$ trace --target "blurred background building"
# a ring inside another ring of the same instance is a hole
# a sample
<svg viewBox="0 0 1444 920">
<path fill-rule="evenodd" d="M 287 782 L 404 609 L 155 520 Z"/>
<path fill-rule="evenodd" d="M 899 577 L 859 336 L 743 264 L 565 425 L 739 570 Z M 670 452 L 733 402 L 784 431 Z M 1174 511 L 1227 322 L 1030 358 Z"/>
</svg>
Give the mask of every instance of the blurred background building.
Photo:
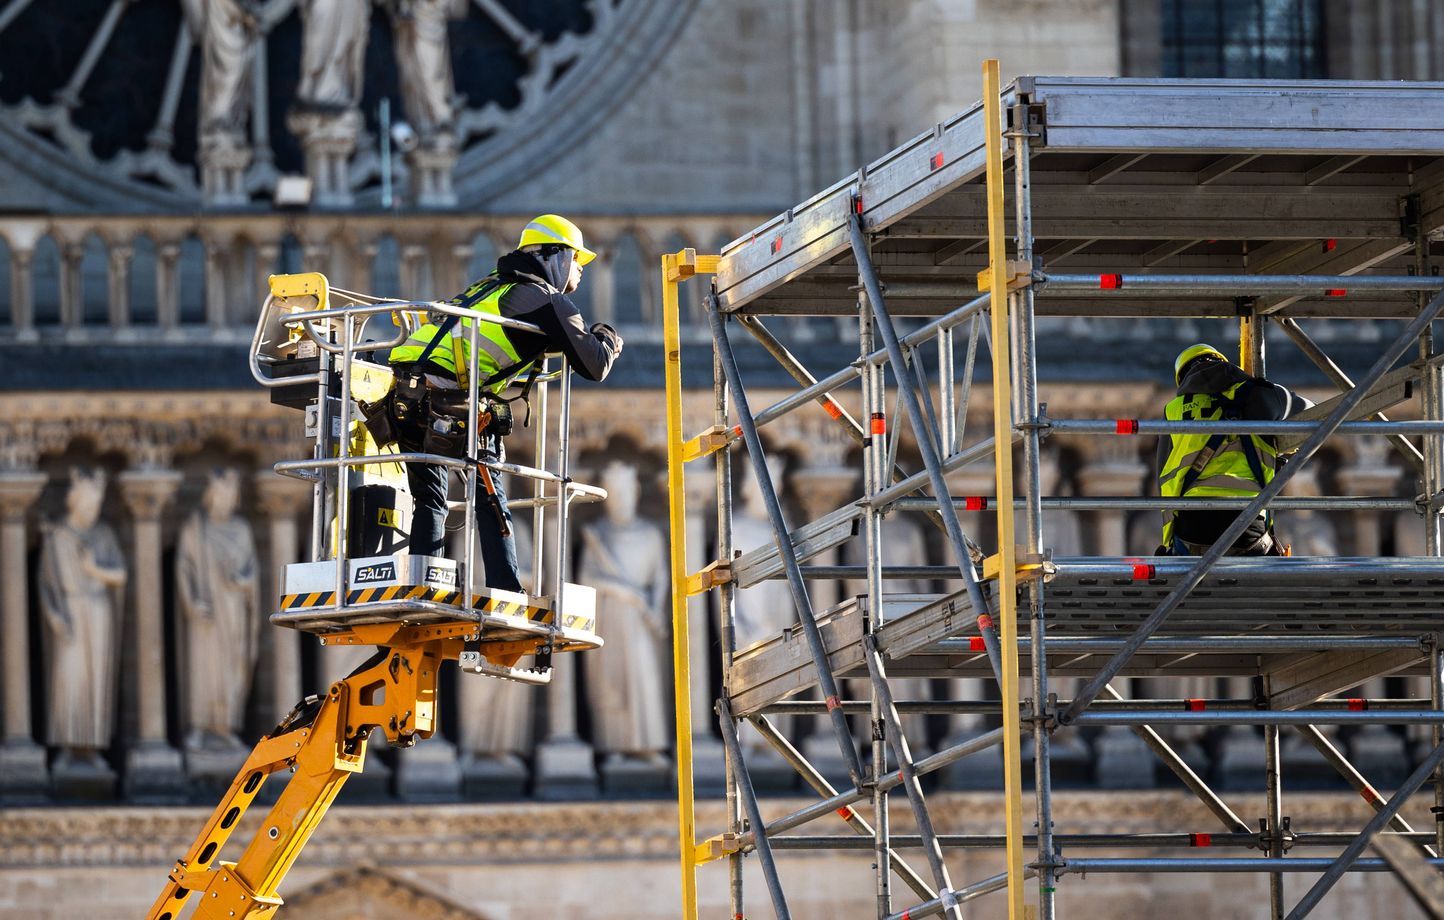
<svg viewBox="0 0 1444 920">
<path fill-rule="evenodd" d="M 136 915 L 244 751 L 219 731 L 207 736 L 188 705 L 199 679 L 185 621 L 208 580 L 254 589 L 253 617 L 268 614 L 278 569 L 301 554 L 309 507 L 305 488 L 269 473 L 269 464 L 304 451 L 298 413 L 271 405 L 246 372 L 246 349 L 269 273 L 319 269 L 341 286 L 413 299 L 446 298 L 491 266 L 536 212 L 573 217 L 598 253 L 577 299 L 585 314 L 619 327 L 628 345 L 606 386 L 578 386 L 574 449 L 592 474 L 622 456 L 638 469 L 640 520 L 664 523 L 658 254 L 688 246 L 710 252 L 969 105 L 980 94 L 979 61 L 998 56 L 1009 74 L 1428 81 L 1444 74 L 1444 5 L 1432 0 L 275 0 L 8 0 L 0 9 L 0 643 L 4 723 L 0 767 L 0 918 Z M 671 915 L 673 814 L 670 785 L 665 762 L 642 784 L 597 750 L 585 675 L 572 674 L 545 692 L 453 681 L 446 686 L 444 736 L 408 752 L 374 752 L 375 773 L 348 786 L 343 801 L 375 804 L 337 812 L 294 876 L 295 917 L 518 917 L 563 868 L 590 917 Z M 1160 325 L 1073 321 L 1054 327 L 1043 394 L 1060 415 L 1147 416 L 1158 406 L 1179 344 L 1233 333 L 1224 321 Z M 93 545 L 112 534 L 118 577 L 80 606 L 114 623 L 114 669 L 85 675 L 111 704 L 92 754 L 56 743 L 52 600 L 71 588 L 48 548 L 67 527 Z M 307 639 L 266 627 L 234 656 L 237 734 L 247 745 L 297 700 L 346 668 Z M 858 489 L 850 444 L 801 419 L 768 428 L 795 516 L 833 507 Z M 1050 468 L 1057 493 L 1131 494 L 1148 488 L 1150 460 L 1129 446 L 1054 440 Z M 1156 519 L 1099 513 L 1049 518 L 1057 551 L 1147 552 L 1155 541 Z M 1144 760 L 1100 759 L 1104 736 L 1079 738 L 1075 784 L 1151 789 L 1165 781 Z M 1367 445 L 1323 460 L 1321 477 L 1407 493 L 1403 472 Z M 1338 552 L 1407 552 L 1389 517 L 1330 524 Z M 805 916 L 844 916 L 856 897 L 837 863 L 793 863 L 822 875 Z M 1221 785 L 1248 789 L 1261 763 L 1230 761 L 1227 737 L 1196 738 L 1199 762 Z M 1144 827 L 1172 799 L 1162 790 L 1072 816 Z M 835 325 L 798 319 L 789 330 L 805 363 L 843 357 Z M 1167 892 L 1094 881 L 1118 916 L 1154 916 Z M 1416 738 L 1358 738 L 1354 756 L 1406 773 Z M 185 533 L 209 524 L 252 548 L 223 565 Z M 1379 329 L 1331 323 L 1315 330 L 1345 361 Z M 1301 386 L 1322 383 L 1280 347 L 1275 370 Z M 1350 881 L 1361 909 L 1390 894 L 1369 876 Z M 96 480 L 75 468 L 104 473 L 97 519 L 75 510 Z M 701 728 L 701 781 L 717 776 L 718 744 Z M 688 304 L 686 337 L 706 367 L 699 305 Z M 950 827 L 978 820 L 960 792 Z M 401 806 L 500 799 L 507 805 Z M 365 841 L 385 821 L 387 850 Z M 705 674 L 712 657 L 700 641 L 693 655 Z M 515 863 L 504 881 L 485 865 Z M 77 882 L 104 876 L 104 893 Z"/>
</svg>

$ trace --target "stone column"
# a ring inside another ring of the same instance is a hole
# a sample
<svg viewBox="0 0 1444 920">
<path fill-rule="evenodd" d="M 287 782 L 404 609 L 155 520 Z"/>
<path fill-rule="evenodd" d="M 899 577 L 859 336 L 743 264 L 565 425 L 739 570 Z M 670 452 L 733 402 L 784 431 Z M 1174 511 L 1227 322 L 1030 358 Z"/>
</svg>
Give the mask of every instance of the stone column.
<svg viewBox="0 0 1444 920">
<path fill-rule="evenodd" d="M 713 729 L 715 722 L 710 676 L 715 662 L 720 666 L 710 639 L 710 600 L 714 595 L 710 593 L 693 597 L 688 600 L 690 682 L 694 789 L 699 796 L 721 795 L 725 790 L 725 760 L 722 742 Z M 714 505 L 716 495 L 714 470 L 710 462 L 693 463 L 685 472 L 687 572 L 696 572 L 710 561 L 711 529 L 707 509 Z"/>
<path fill-rule="evenodd" d="M 354 201 L 349 172 L 350 160 L 355 151 L 363 122 L 358 110 L 350 108 L 340 112 L 327 112 L 295 109 L 288 117 L 288 126 L 301 142 L 306 159 L 306 173 L 313 183 L 313 204 L 323 208 L 350 207 Z"/>
<path fill-rule="evenodd" d="M 420 243 L 406 243 L 400 247 L 399 268 L 400 282 L 402 286 L 402 295 L 410 299 L 422 300 L 429 299 L 432 295 L 428 279 L 429 254 L 425 245 Z"/>
<path fill-rule="evenodd" d="M 180 298 L 179 265 L 181 246 L 178 241 L 158 241 L 156 249 L 156 269 L 157 325 L 163 333 L 176 334 L 180 323 Z"/>
<path fill-rule="evenodd" d="M 212 331 L 220 331 L 225 329 L 227 324 L 227 280 L 225 268 L 226 251 L 219 240 L 207 239 L 205 243 L 205 311 L 207 324 Z"/>
<path fill-rule="evenodd" d="M 269 281 L 269 276 L 277 272 L 278 263 L 281 249 L 279 241 L 257 243 L 255 251 L 256 257 L 254 270 L 255 274 L 255 289 L 258 299 L 257 304 L 263 303 L 270 292 Z"/>
<path fill-rule="evenodd" d="M 111 329 L 118 332 L 127 328 L 130 324 L 131 310 L 129 285 L 131 264 L 134 250 L 132 244 L 121 242 L 112 242 L 109 247 L 108 271 L 107 271 L 109 307 L 108 317 Z"/>
<path fill-rule="evenodd" d="M 77 242 L 64 242 L 60 241 L 59 314 L 61 327 L 66 330 L 77 329 L 83 325 L 84 316 L 83 289 L 81 267 L 84 254 L 84 246 Z"/>
<path fill-rule="evenodd" d="M 1151 788 L 1154 784 L 1154 757 L 1144 742 L 1126 726 L 1108 726 L 1094 741 L 1096 782 L 1102 788 Z M 1128 497 L 1138 495 L 1148 470 L 1124 438 L 1120 444 L 1102 443 L 1098 462 L 1089 463 L 1080 470 L 1077 479 L 1082 495 Z M 1118 557 L 1127 554 L 1127 515 L 1122 509 L 1101 509 L 1091 512 L 1093 528 L 1091 541 L 1097 555 Z M 1136 696 L 1128 679 L 1120 678 L 1114 682 L 1126 696 Z"/>
<path fill-rule="evenodd" d="M 612 241 L 608 240 L 598 247 L 599 257 L 586 267 L 584 283 L 590 293 L 590 314 L 588 318 L 593 322 L 615 323 L 615 294 L 616 274 L 610 251 L 604 247 L 609 247 Z M 706 500 L 709 505 L 715 500 L 715 496 Z"/>
<path fill-rule="evenodd" d="M 16 248 L 11 251 L 10 270 L 11 274 L 10 283 L 11 319 L 13 329 L 18 340 L 33 340 L 36 335 L 34 322 L 33 269 L 33 250 Z"/>
<path fill-rule="evenodd" d="M 279 475 L 268 469 L 255 473 L 254 483 L 261 509 L 268 522 L 270 555 L 261 593 L 262 611 L 271 610 L 282 595 L 281 585 L 286 565 L 301 560 L 299 519 L 311 506 L 311 488 L 306 483 Z M 293 629 L 266 629 L 271 645 L 269 710 L 278 721 L 302 698 L 301 665 L 301 634 Z"/>
<path fill-rule="evenodd" d="M 133 740 L 127 754 L 123 790 L 128 800 L 148 802 L 178 802 L 186 799 L 186 783 L 180 753 L 170 745 L 167 732 L 165 682 L 167 667 L 164 639 L 164 593 L 162 579 L 161 515 L 183 478 L 177 470 L 141 469 L 124 472 L 118 478 L 121 495 L 133 519 L 131 607 L 135 621 L 136 652 L 134 659 L 140 737 Z M 215 667 L 227 667 L 223 651 L 218 652 Z"/>
<path fill-rule="evenodd" d="M 45 749 L 34 740 L 31 716 L 31 688 L 28 617 L 29 602 L 27 514 L 46 484 L 46 476 L 36 471 L 13 471 L 0 474 L 0 667 L 4 667 L 3 684 L 3 737 L 0 741 L 0 802 L 32 801 L 44 799 L 48 784 Z"/>
<path fill-rule="evenodd" d="M 449 258 L 444 273 L 437 274 L 438 279 L 444 279 L 443 287 L 448 294 L 462 291 L 473 280 L 465 276 L 468 272 L 473 248 L 470 240 L 451 244 Z"/>
<path fill-rule="evenodd" d="M 453 182 L 453 175 L 458 157 L 458 147 L 454 135 L 447 131 L 442 131 L 407 153 L 405 157 L 410 176 L 410 198 L 419 208 L 452 208 L 458 201 Z"/>
</svg>

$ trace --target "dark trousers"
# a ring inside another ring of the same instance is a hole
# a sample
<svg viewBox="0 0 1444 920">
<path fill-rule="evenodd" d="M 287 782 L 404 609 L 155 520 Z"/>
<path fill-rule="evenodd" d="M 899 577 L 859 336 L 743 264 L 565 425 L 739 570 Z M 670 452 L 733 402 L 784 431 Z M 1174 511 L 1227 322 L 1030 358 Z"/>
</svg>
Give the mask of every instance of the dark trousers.
<svg viewBox="0 0 1444 920">
<path fill-rule="evenodd" d="M 1182 511 L 1176 515 L 1174 532 L 1176 540 L 1193 546 L 1184 546 L 1181 555 L 1199 555 L 1203 550 L 1193 551 L 1199 547 L 1206 548 L 1216 542 L 1236 519 L 1237 513 L 1229 511 Z M 1230 548 L 1226 555 L 1266 555 L 1265 548 L 1258 544 L 1267 532 L 1267 519 L 1260 514 L 1249 526 Z"/>
<path fill-rule="evenodd" d="M 494 506 L 479 474 L 475 504 L 475 523 L 487 587 L 518 592 L 524 591 L 519 581 L 516 547 L 512 531 L 512 517 L 500 477 L 493 473 L 496 501 Z M 414 502 L 410 538 L 410 553 L 418 555 L 443 556 L 448 485 L 447 468 L 433 464 L 407 463 L 406 467 L 409 488 Z M 403 433 L 399 441 L 403 452 L 420 452 L 420 444 Z M 480 450 L 479 457 L 484 462 L 496 462 L 500 457 L 494 448 Z"/>
</svg>

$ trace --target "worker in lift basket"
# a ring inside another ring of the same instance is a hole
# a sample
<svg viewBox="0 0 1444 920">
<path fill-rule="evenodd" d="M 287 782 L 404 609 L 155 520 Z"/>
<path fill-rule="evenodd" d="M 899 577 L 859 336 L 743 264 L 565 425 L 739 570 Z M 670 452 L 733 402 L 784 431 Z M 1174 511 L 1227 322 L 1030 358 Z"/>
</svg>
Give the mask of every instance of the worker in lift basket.
<svg viewBox="0 0 1444 920">
<path fill-rule="evenodd" d="M 526 224 L 516 250 L 499 257 L 495 271 L 471 285 L 448 303 L 537 325 L 539 333 L 478 323 L 478 461 L 495 463 L 504 457 L 503 439 L 512 429 L 511 404 L 501 396 L 509 386 L 519 383 L 523 400 L 544 354 L 560 351 L 580 375 L 594 381 L 604 380 L 623 347 L 623 338 L 609 325 L 597 322 L 589 327 L 567 295 L 579 287 L 584 267 L 597 255 L 585 247 L 580 228 L 563 217 L 547 214 Z M 401 450 L 465 457 L 471 440 L 465 432 L 472 320 L 438 316 L 391 351 L 389 359 L 397 378 L 391 405 Z M 500 481 L 483 466 L 479 470 L 475 518 L 487 587 L 521 592 L 511 516 Z M 407 475 L 414 506 L 409 552 L 419 555 L 442 555 L 448 480 L 446 466 L 408 462 Z"/>
<path fill-rule="evenodd" d="M 1273 478 L 1281 452 L 1274 437 L 1236 434 L 1177 433 L 1160 438 L 1158 450 L 1159 486 L 1163 497 L 1254 497 Z M 1183 350 L 1175 361 L 1176 396 L 1166 405 L 1165 416 L 1169 421 L 1237 419 L 1258 420 L 1282 420 L 1312 405 L 1309 401 L 1285 388 L 1260 377 L 1251 377 L 1209 344 L 1197 344 Z M 1237 511 L 1165 510 L 1160 555 L 1202 555 L 1238 517 Z M 1245 556 L 1285 555 L 1274 534 L 1271 514 L 1260 514 L 1228 550 L 1226 555 Z"/>
</svg>

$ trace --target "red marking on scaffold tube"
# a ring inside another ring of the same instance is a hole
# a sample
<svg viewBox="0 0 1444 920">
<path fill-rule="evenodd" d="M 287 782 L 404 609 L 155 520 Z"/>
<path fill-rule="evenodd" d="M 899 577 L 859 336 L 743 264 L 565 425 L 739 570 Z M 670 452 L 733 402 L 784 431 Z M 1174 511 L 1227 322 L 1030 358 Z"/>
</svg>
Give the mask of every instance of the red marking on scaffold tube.
<svg viewBox="0 0 1444 920">
<path fill-rule="evenodd" d="M 965 510 L 972 511 L 982 511 L 987 509 L 987 498 L 979 496 L 969 496 L 965 498 Z"/>
<path fill-rule="evenodd" d="M 884 413 L 873 413 L 870 417 L 870 431 L 872 435 L 882 435 L 886 434 L 886 418 Z"/>
<path fill-rule="evenodd" d="M 845 806 L 837 809 L 836 813 L 845 821 L 850 821 L 854 814 L 853 809 L 849 806 Z"/>
<path fill-rule="evenodd" d="M 1382 797 L 1373 787 L 1366 784 L 1366 785 L 1358 791 L 1363 799 L 1371 804 L 1384 801 Z"/>
<path fill-rule="evenodd" d="M 1346 289 L 1327 289 L 1325 292 L 1326 296 L 1335 297 L 1341 297 L 1346 296 Z"/>
<path fill-rule="evenodd" d="M 934 171 L 942 167 L 945 162 L 945 156 L 941 151 L 933 154 L 930 159 L 930 169 Z"/>
<path fill-rule="evenodd" d="M 986 645 L 985 640 L 981 637 L 970 637 L 969 643 L 970 651 L 977 652 L 986 652 Z"/>
<path fill-rule="evenodd" d="M 1211 847 L 1211 834 L 1207 833 L 1192 833 L 1189 835 L 1190 841 L 1190 846 L 1195 847 Z"/>
<path fill-rule="evenodd" d="M 827 414 L 834 419 L 840 419 L 843 413 L 842 409 L 835 401 L 829 398 L 823 400 L 823 406 Z"/>
<path fill-rule="evenodd" d="M 1133 580 L 1138 581 L 1149 580 L 1155 577 L 1156 573 L 1156 566 L 1145 564 L 1135 564 L 1133 567 Z"/>
<path fill-rule="evenodd" d="M 901 920 L 911 920 L 910 910 L 905 910 L 901 916 Z"/>
<path fill-rule="evenodd" d="M 743 435 L 742 426 L 738 425 L 734 426 L 732 430 L 734 437 L 741 438 Z"/>
<path fill-rule="evenodd" d="M 1366 711 L 1368 707 L 1367 701 L 1362 698 L 1350 698 L 1347 702 L 1347 708 L 1351 711 Z"/>
<path fill-rule="evenodd" d="M 773 254 L 781 253 L 780 252 L 782 248 L 783 239 L 781 235 L 779 235 L 773 239 L 771 246 L 771 250 Z"/>
<path fill-rule="evenodd" d="M 977 622 L 980 629 L 994 629 L 995 623 L 989 614 L 982 614 L 977 617 Z"/>
<path fill-rule="evenodd" d="M 1323 251 L 1328 252 L 1333 251 L 1337 245 L 1337 240 L 1332 238 L 1324 240 L 1323 245 Z"/>
<path fill-rule="evenodd" d="M 1185 711 L 1198 712 L 1206 711 L 1206 703 L 1204 699 L 1198 698 L 1189 698 L 1184 701 L 1184 707 Z"/>
<path fill-rule="evenodd" d="M 1135 419 L 1117 419 L 1115 433 L 1119 435 L 1134 435 L 1138 433 L 1139 427 L 1139 422 Z"/>
<path fill-rule="evenodd" d="M 853 204 L 854 212 L 859 215 L 863 215 L 864 208 L 863 199 L 859 196 L 853 197 Z"/>
<path fill-rule="evenodd" d="M 840 707 L 840 700 L 835 696 L 830 696 L 826 698 L 826 709 L 830 712 Z"/>
<path fill-rule="evenodd" d="M 1120 274 L 1100 274 L 1100 289 L 1120 289 L 1123 285 L 1123 276 Z"/>
</svg>

